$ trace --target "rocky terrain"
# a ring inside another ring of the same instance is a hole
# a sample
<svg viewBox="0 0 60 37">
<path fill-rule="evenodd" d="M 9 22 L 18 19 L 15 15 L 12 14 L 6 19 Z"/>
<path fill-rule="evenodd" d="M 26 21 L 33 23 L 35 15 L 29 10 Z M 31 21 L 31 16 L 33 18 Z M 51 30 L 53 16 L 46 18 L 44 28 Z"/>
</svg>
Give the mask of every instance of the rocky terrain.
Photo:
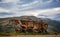
<svg viewBox="0 0 60 37">
<path fill-rule="evenodd" d="M 60 33 L 60 24 L 59 26 L 60 22 L 46 18 L 38 18 L 34 16 L 23 16 L 19 17 L 14 17 L 4 18 L 0 18 L 0 31 L 1 33 L 3 29 L 4 32 L 7 31 L 7 32 L 11 30 L 7 27 L 9 27 L 8 22 L 10 25 L 10 20 L 17 19 L 19 20 L 27 17 L 35 21 L 41 21 L 42 20 L 44 22 L 48 23 L 48 32 L 53 32 Z M 9 30 L 6 30 L 7 28 Z M 12 30 L 14 30 L 12 32 L 15 30 L 11 29 Z M 13 26 L 12 24 L 11 26 Z M 1 25 L 1 23 L 2 23 L 2 24 Z M 2 28 L 2 26 L 3 26 L 3 27 Z M 5 30 L 4 31 L 4 29 L 5 29 Z"/>
</svg>

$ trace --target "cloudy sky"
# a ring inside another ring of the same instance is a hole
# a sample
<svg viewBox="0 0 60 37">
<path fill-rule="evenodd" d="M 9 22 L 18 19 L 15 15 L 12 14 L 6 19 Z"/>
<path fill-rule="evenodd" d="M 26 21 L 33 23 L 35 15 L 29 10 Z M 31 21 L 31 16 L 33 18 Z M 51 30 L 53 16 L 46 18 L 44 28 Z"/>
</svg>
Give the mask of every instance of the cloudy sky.
<svg viewBox="0 0 60 37">
<path fill-rule="evenodd" d="M 11 17 L 21 16 L 26 15 L 31 16 L 35 16 L 44 18 L 48 18 L 56 20 L 60 20 L 60 0 L 0 0 L 0 18 Z"/>
</svg>

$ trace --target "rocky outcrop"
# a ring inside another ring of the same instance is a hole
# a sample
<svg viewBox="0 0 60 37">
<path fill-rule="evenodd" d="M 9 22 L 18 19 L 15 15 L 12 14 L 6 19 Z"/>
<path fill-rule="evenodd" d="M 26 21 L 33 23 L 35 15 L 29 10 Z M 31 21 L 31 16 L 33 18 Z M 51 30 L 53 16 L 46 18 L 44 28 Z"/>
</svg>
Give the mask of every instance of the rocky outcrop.
<svg viewBox="0 0 60 37">
<path fill-rule="evenodd" d="M 5 33 L 6 31 L 9 32 L 13 31 L 24 32 L 47 32 L 48 26 L 48 24 L 44 22 L 40 19 L 34 16 L 20 16 L 22 17 L 18 17 L 8 18 L 4 18 L 6 19 L 2 21 L 1 20 L 0 25 L 2 25 L 2 29 Z M 7 19 L 8 19 L 8 20 L 7 21 Z"/>
</svg>

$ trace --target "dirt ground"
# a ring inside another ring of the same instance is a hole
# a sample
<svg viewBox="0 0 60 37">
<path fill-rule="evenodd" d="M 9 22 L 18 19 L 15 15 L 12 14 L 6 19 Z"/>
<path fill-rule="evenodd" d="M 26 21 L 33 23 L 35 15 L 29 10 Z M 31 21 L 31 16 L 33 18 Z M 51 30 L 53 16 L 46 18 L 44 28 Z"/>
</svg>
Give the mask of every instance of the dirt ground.
<svg viewBox="0 0 60 37">
<path fill-rule="evenodd" d="M 60 37 L 60 35 L 19 35 L 17 36 L 0 36 L 1 37 Z"/>
</svg>

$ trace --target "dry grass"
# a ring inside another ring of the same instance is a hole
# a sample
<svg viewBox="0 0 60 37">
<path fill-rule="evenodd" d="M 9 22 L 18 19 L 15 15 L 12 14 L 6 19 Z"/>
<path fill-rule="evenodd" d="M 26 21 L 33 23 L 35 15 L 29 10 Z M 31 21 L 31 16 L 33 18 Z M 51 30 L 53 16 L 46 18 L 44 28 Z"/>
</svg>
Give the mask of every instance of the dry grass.
<svg viewBox="0 0 60 37">
<path fill-rule="evenodd" d="M 0 36 L 11 36 L 22 35 L 60 35 L 60 33 L 49 33 L 51 32 L 47 33 L 40 33 L 32 32 L 28 33 L 20 32 L 21 33 L 17 32 L 9 32 L 11 33 L 0 32 Z"/>
</svg>

